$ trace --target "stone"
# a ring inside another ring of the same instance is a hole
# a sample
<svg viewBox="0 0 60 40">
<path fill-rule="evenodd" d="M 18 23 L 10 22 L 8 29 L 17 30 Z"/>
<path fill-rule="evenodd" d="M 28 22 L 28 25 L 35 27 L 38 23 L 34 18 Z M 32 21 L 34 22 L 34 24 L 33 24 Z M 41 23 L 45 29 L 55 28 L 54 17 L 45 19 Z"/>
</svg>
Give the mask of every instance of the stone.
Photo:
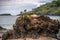
<svg viewBox="0 0 60 40">
<path fill-rule="evenodd" d="M 39 15 L 36 16 L 35 14 L 35 17 L 28 15 L 24 15 L 22 16 L 23 15 L 19 16 L 16 20 L 15 24 L 13 26 L 13 30 L 11 32 L 11 30 L 6 32 L 6 33 L 3 34 L 2 39 L 3 40 L 11 38 L 28 38 L 26 37 L 31 38 L 37 38 L 42 35 L 45 36 L 56 38 L 55 35 L 56 37 L 56 35 L 59 31 L 60 26 L 60 22 L 57 20 L 53 20 L 46 16 L 42 15 L 38 16 Z M 49 36 L 52 35 L 54 36 Z"/>
</svg>

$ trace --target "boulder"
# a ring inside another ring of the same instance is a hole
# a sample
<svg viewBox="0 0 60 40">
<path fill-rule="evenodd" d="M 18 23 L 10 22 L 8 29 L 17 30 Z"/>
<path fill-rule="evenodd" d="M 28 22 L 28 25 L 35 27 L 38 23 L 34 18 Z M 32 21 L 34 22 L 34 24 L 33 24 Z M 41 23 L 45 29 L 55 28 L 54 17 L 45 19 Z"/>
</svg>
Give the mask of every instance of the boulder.
<svg viewBox="0 0 60 40">
<path fill-rule="evenodd" d="M 0 25 L 0 30 L 7 30 L 1 26 Z"/>
<path fill-rule="evenodd" d="M 49 16 L 39 15 L 41 16 L 35 15 L 35 17 L 30 15 L 22 15 L 20 16 L 16 19 L 15 25 L 14 23 L 13 28 L 12 32 L 11 30 L 10 30 L 3 34 L 2 39 L 3 40 L 5 40 L 11 38 L 28 38 L 26 37 L 33 38 L 37 38 L 42 35 L 45 36 L 56 38 L 56 35 L 59 31 L 60 26 L 60 22 L 57 20 L 53 20 L 48 17 Z M 54 36 L 49 36 L 52 35 Z"/>
</svg>

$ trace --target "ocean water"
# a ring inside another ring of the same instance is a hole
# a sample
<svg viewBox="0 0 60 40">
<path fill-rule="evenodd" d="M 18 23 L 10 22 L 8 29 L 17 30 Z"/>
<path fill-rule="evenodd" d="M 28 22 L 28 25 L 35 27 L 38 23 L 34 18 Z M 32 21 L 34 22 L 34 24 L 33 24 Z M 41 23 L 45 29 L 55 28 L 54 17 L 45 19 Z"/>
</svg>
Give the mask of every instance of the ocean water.
<svg viewBox="0 0 60 40">
<path fill-rule="evenodd" d="M 60 21 L 60 16 L 49 16 L 51 19 Z"/>
<path fill-rule="evenodd" d="M 4 27 L 2 28 L 13 29 L 13 24 L 15 24 L 15 22 L 18 16 L 0 16 L 0 26 Z"/>
<path fill-rule="evenodd" d="M 13 29 L 13 24 L 15 24 L 15 22 L 18 16 L 0 16 L 0 26 L 4 27 L 2 28 Z M 49 16 L 50 18 L 54 20 L 55 18 L 55 20 L 59 20 L 60 22 L 60 16 Z"/>
</svg>

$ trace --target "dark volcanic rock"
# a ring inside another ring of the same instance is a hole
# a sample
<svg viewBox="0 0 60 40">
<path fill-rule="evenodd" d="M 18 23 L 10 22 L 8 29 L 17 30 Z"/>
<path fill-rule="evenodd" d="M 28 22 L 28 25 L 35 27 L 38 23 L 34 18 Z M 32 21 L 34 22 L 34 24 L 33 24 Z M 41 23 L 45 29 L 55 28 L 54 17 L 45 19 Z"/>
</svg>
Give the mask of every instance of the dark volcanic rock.
<svg viewBox="0 0 60 40">
<path fill-rule="evenodd" d="M 1 26 L 0 27 L 0 38 L 1 38 L 3 34 L 7 29 L 6 29 Z"/>
<path fill-rule="evenodd" d="M 0 30 L 6 30 L 6 29 L 0 26 Z"/>
<path fill-rule="evenodd" d="M 39 15 L 36 16 L 32 15 L 34 16 L 28 15 L 25 15 L 18 17 L 15 24 L 13 26 L 13 30 L 12 31 L 10 30 L 3 34 L 2 39 L 3 40 L 5 40 L 11 38 L 26 38 L 24 37 L 36 38 L 40 36 L 40 35 L 47 36 L 56 38 L 56 35 L 59 31 L 60 26 L 60 22 L 57 20 L 53 20 L 46 16 L 37 16 Z M 50 36 L 50 35 L 51 35 L 52 36 Z"/>
</svg>

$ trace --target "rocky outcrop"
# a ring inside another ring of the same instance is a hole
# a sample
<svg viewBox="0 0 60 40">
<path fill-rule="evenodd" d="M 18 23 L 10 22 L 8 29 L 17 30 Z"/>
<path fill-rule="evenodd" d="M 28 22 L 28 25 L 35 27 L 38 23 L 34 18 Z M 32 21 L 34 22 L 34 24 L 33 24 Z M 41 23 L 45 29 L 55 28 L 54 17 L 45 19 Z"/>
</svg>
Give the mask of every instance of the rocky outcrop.
<svg viewBox="0 0 60 40">
<path fill-rule="evenodd" d="M 6 30 L 6 29 L 0 26 L 0 30 Z"/>
<path fill-rule="evenodd" d="M 0 27 L 0 38 L 1 38 L 3 34 L 7 29 L 6 29 L 1 26 Z"/>
<path fill-rule="evenodd" d="M 59 32 L 60 26 L 60 22 L 57 20 L 53 20 L 46 16 L 41 15 L 41 16 L 36 15 L 38 16 L 25 15 L 21 15 L 23 16 L 18 17 L 14 25 L 13 26 L 13 30 L 10 30 L 4 33 L 2 37 L 2 40 L 5 40 L 11 38 L 9 39 L 18 38 L 27 38 L 25 37 L 34 38 L 39 38 L 39 36 L 42 36 L 40 35 L 45 36 L 52 37 L 56 38 L 56 34 Z"/>
</svg>

